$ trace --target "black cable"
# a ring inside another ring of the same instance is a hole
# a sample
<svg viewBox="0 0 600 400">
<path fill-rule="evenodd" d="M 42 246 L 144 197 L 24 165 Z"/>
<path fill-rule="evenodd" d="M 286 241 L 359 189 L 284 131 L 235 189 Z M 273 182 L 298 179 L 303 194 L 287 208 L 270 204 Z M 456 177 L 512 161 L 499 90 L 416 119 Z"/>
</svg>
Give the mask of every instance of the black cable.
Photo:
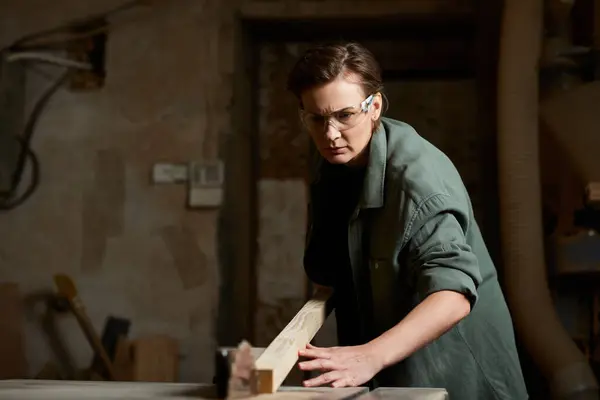
<svg viewBox="0 0 600 400">
<path fill-rule="evenodd" d="M 38 157 L 32 149 L 24 146 L 24 142 L 19 139 L 22 147 L 21 153 L 26 155 L 26 159 L 30 160 L 32 167 L 32 175 L 30 183 L 24 192 L 16 198 L 12 197 L 7 201 L 0 202 L 0 211 L 10 211 L 20 206 L 28 200 L 38 187 L 40 179 L 40 165 Z"/>
<path fill-rule="evenodd" d="M 38 157 L 32 149 L 30 144 L 39 118 L 47 103 L 55 92 L 65 81 L 68 76 L 68 71 L 48 89 L 37 102 L 27 122 L 22 136 L 14 138 L 19 142 L 21 149 L 17 162 L 16 168 L 12 178 L 11 188 L 7 194 L 0 197 L 0 211 L 6 211 L 11 210 L 19 206 L 29 199 L 38 187 L 40 179 L 40 165 Z M 78 19 L 51 29 L 45 30 L 24 36 L 8 46 L 0 49 L 0 55 L 7 50 L 14 50 L 30 41 L 50 35 L 69 31 L 75 28 L 80 28 L 97 21 L 105 19 L 113 15 L 149 2 L 148 0 L 132 0 L 109 11 Z M 30 183 L 21 195 L 16 194 L 21 184 L 26 165 L 29 160 L 32 166 L 32 175 Z"/>
<path fill-rule="evenodd" d="M 0 211 L 5 211 L 12 210 L 25 202 L 34 193 L 38 186 L 40 177 L 40 161 L 31 147 L 31 141 L 38 121 L 48 102 L 61 85 L 65 82 L 69 75 L 69 71 L 67 71 L 48 88 L 35 104 L 31 114 L 28 119 L 22 135 L 15 138 L 19 143 L 21 148 L 14 173 L 12 179 L 11 188 L 7 196 L 0 200 Z M 26 190 L 20 195 L 17 193 L 21 183 L 28 159 L 32 164 L 32 176 L 31 181 Z"/>
</svg>

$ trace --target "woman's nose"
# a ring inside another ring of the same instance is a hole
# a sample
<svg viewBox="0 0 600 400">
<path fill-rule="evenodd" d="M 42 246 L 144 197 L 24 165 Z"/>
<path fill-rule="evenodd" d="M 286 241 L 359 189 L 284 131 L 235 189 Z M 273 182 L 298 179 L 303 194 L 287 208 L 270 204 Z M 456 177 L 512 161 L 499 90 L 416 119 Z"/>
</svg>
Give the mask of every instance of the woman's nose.
<svg viewBox="0 0 600 400">
<path fill-rule="evenodd" d="M 337 129 L 331 122 L 327 121 L 325 129 L 326 129 L 326 138 L 330 141 L 334 141 L 338 139 L 341 135 L 341 133 Z"/>
</svg>

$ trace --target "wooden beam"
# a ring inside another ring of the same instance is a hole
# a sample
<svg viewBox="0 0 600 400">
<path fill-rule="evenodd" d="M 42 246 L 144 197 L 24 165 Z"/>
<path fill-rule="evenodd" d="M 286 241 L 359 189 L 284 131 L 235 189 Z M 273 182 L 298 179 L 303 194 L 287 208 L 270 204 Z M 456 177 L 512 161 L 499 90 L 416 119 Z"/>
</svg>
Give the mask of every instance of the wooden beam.
<svg viewBox="0 0 600 400">
<path fill-rule="evenodd" d="M 472 15 L 471 2 L 456 0 L 411 0 L 397 1 L 375 0 L 355 2 L 349 5 L 347 1 L 334 0 L 330 1 L 273 1 L 247 0 L 242 3 L 240 10 L 241 17 L 245 19 L 264 19 L 268 20 L 279 19 L 328 18 L 387 18 L 391 16 L 431 16 L 435 15 L 456 16 Z"/>
<path fill-rule="evenodd" d="M 256 379 L 253 390 L 260 394 L 275 393 L 279 388 L 295 364 L 298 359 L 298 351 L 306 347 L 323 325 L 330 312 L 328 302 L 332 292 L 325 290 L 319 290 L 301 309 L 289 323 L 269 345 L 255 362 Z"/>
</svg>

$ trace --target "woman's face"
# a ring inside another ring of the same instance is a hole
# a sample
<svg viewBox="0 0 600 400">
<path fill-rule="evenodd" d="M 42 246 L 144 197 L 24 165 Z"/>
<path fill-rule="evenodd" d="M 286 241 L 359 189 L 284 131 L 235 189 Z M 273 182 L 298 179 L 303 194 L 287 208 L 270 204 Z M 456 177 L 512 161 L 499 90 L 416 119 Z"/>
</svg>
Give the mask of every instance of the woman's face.
<svg viewBox="0 0 600 400">
<path fill-rule="evenodd" d="M 321 155 L 332 164 L 364 164 L 367 160 L 366 151 L 372 135 L 374 122 L 379 118 L 381 111 L 381 94 L 364 93 L 357 76 L 353 75 L 339 76 L 339 78 L 325 85 L 313 88 L 304 92 L 301 97 L 303 108 L 301 115 L 304 124 Z"/>
</svg>

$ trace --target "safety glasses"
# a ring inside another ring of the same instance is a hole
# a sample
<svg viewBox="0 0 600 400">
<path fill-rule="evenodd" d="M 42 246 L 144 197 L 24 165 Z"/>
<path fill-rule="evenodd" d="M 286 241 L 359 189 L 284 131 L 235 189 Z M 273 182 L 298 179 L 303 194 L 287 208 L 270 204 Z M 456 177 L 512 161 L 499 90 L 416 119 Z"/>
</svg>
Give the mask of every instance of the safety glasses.
<svg viewBox="0 0 600 400">
<path fill-rule="evenodd" d="M 337 130 L 341 131 L 350 129 L 362 123 L 367 116 L 369 109 L 373 102 L 374 97 L 373 93 L 358 105 L 346 107 L 342 109 L 326 114 L 326 115 L 310 113 L 302 109 L 300 111 L 300 118 L 306 129 L 312 132 L 320 132 L 325 131 L 327 126 L 331 123 Z"/>
</svg>

